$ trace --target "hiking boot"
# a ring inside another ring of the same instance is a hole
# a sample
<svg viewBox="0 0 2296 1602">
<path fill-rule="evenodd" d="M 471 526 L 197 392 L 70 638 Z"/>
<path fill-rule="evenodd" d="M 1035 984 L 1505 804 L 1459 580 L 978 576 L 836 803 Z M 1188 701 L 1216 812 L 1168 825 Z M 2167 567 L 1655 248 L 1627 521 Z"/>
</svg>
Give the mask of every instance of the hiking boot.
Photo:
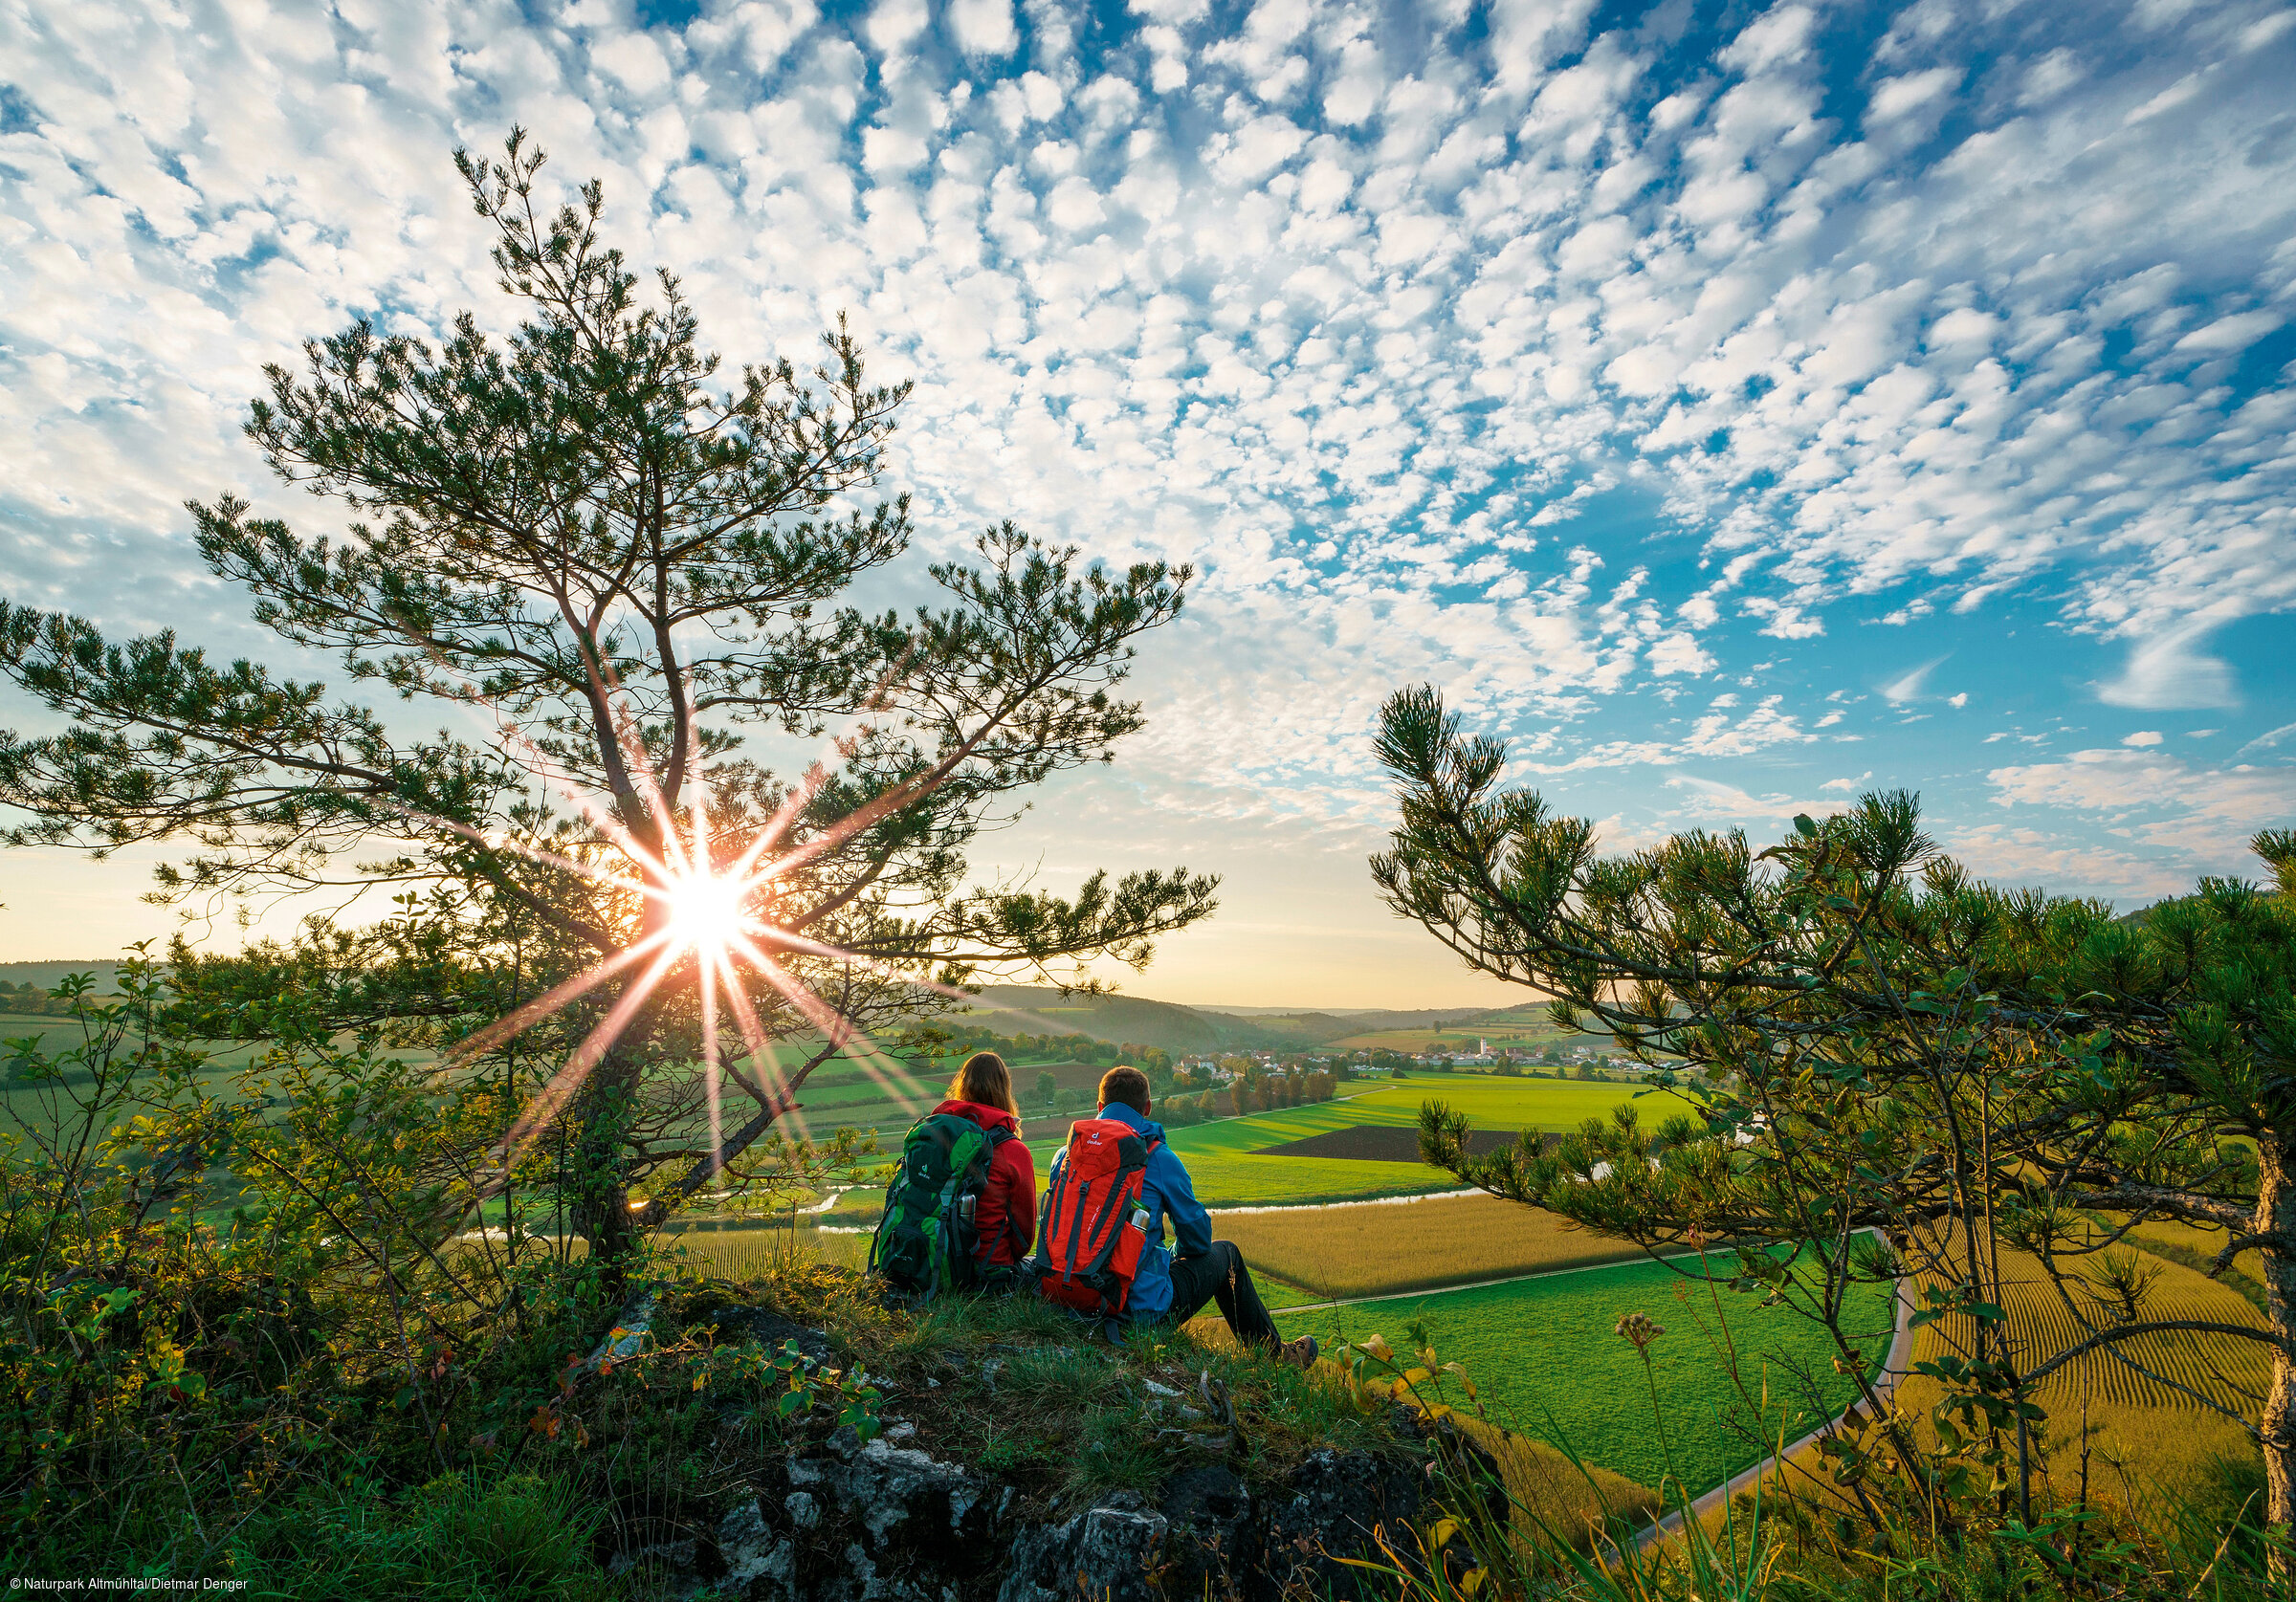
<svg viewBox="0 0 2296 1602">
<path fill-rule="evenodd" d="M 1312 1368 L 1319 1356 L 1319 1343 L 1314 1336 L 1304 1336 L 1297 1339 L 1281 1344 L 1275 1352 L 1279 1360 L 1306 1370 Z"/>
</svg>

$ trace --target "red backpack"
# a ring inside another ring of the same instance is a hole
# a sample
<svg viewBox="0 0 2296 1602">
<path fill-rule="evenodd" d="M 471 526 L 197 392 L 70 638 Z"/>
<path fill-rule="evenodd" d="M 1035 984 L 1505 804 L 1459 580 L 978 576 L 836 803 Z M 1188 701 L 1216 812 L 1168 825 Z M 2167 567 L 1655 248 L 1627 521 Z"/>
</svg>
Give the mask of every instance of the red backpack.
<svg viewBox="0 0 2296 1602">
<path fill-rule="evenodd" d="M 1104 1317 L 1123 1311 L 1146 1240 L 1147 1209 L 1141 1201 L 1147 1158 L 1154 1144 L 1120 1120 L 1093 1118 L 1074 1122 L 1063 1157 L 1056 1163 L 1035 1254 L 1025 1263 L 1045 1298 L 1084 1313 Z"/>
</svg>

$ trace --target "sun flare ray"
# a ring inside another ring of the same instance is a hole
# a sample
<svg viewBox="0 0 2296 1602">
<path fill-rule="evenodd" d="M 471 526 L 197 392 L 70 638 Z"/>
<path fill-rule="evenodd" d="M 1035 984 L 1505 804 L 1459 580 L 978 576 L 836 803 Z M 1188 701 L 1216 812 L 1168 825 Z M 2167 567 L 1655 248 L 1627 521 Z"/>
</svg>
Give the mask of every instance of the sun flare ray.
<svg viewBox="0 0 2296 1602">
<path fill-rule="evenodd" d="M 505 1140 L 503 1171 L 507 1172 L 541 1130 L 555 1120 L 665 976 L 684 953 L 673 945 L 662 952 L 643 977 L 624 993 L 538 1096 Z"/>
</svg>

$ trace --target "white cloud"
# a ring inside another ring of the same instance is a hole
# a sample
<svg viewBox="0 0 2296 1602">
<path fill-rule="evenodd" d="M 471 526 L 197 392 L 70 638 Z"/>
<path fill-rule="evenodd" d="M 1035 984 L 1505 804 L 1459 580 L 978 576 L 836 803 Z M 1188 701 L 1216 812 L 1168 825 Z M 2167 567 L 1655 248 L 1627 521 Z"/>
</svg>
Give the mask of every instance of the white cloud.
<svg viewBox="0 0 2296 1602">
<path fill-rule="evenodd" d="M 1987 775 L 1999 804 L 2053 807 L 2108 814 L 2113 832 L 2136 843 L 2165 848 L 2169 862 L 2190 864 L 2194 872 L 2253 872 L 2244 843 L 2259 826 L 2285 823 L 2296 809 L 2296 770 L 2284 766 L 2197 767 L 2163 753 L 2124 749 L 2094 749 L 2076 752 L 2063 761 L 1998 768 Z"/>
<path fill-rule="evenodd" d="M 1695 635 L 1683 629 L 1663 636 L 1650 646 L 1646 658 L 1651 671 L 1661 677 L 1681 673 L 1696 675 L 1712 671 L 1719 664 L 1718 659 L 1699 643 Z"/>
<path fill-rule="evenodd" d="M 2287 723 L 2280 726 L 2248 741 L 2235 755 L 2239 757 L 2245 757 L 2258 752 L 2274 748 L 2289 735 L 2296 733 L 2296 723 Z"/>
<path fill-rule="evenodd" d="M 2184 336 L 2176 341 L 2175 348 L 2181 351 L 2219 353 L 2241 350 L 2280 327 L 2286 320 L 2282 315 L 2265 310 L 2225 316 Z"/>
<path fill-rule="evenodd" d="M 1946 658 L 1940 657 L 1915 667 L 1882 686 L 1879 691 L 1884 698 L 1894 704 L 1901 704 L 1916 700 L 1922 696 L 1927 678 Z"/>
<path fill-rule="evenodd" d="M 2190 890 L 2193 878 L 2163 861 L 2124 850 L 2068 844 L 2062 836 L 2034 829 L 1983 823 L 1946 830 L 1940 844 L 1982 879 L 2005 886 L 2035 886 L 2059 894 L 2094 895 L 2143 902 Z"/>
<path fill-rule="evenodd" d="M 925 31 L 930 19 L 925 0 L 876 0 L 866 24 L 866 33 L 872 45 L 881 53 L 894 54 Z"/>
<path fill-rule="evenodd" d="M 2018 98 L 2021 105 L 2032 107 L 2045 104 L 2086 76 L 2086 71 L 2075 52 L 2062 46 L 2053 50 L 2027 68 L 2022 76 Z"/>
<path fill-rule="evenodd" d="M 1843 811 L 1843 803 L 1830 800 L 1796 799 L 1785 793 L 1755 795 L 1738 786 L 1688 775 L 1672 775 L 1665 782 L 1679 793 L 1683 817 L 1710 823 L 1717 822 L 1757 827 L 1783 827 L 1798 815 L 1823 817 Z"/>
<path fill-rule="evenodd" d="M 952 32 L 961 51 L 976 56 L 1003 56 L 1011 54 L 1018 44 L 1019 37 L 1010 0 L 950 0 L 948 15 Z"/>
<path fill-rule="evenodd" d="M 1771 66 L 1799 60 L 1804 54 L 1817 18 L 1805 5 L 1782 2 L 1747 26 L 1720 55 L 1723 63 L 1750 74 Z"/>
<path fill-rule="evenodd" d="M 1868 118 L 1879 121 L 1898 119 L 1948 96 L 1960 82 L 1965 74 L 1958 68 L 1939 67 L 1884 79 L 1876 88 L 1869 101 Z"/>
<path fill-rule="evenodd" d="M 2124 736 L 2121 744 L 2130 747 L 2146 747 L 2156 746 L 2162 743 L 2164 736 L 2158 731 L 2142 731 Z"/>
<path fill-rule="evenodd" d="M 1307 144 L 1308 134 L 1283 117 L 1271 114 L 1255 118 L 1228 139 L 1214 141 L 1212 166 L 1225 182 L 1240 184 L 1256 183 L 1277 166 L 1286 163 Z"/>
<path fill-rule="evenodd" d="M 1711 713 L 1697 720 L 1683 748 L 1690 755 L 1705 757 L 1741 757 L 1768 746 L 1784 743 L 1808 743 L 1818 736 L 1801 729 L 1795 717 L 1781 710 L 1782 695 L 1768 696 L 1733 725 L 1723 712 Z"/>
<path fill-rule="evenodd" d="M 641 96 L 653 96 L 668 86 L 673 71 L 658 42 L 649 33 L 633 33 L 617 35 L 592 48 L 591 60 L 627 89 Z"/>
<path fill-rule="evenodd" d="M 2181 628 L 2136 644 L 2131 649 L 2121 676 L 2098 688 L 2098 698 L 2108 704 L 2149 711 L 2206 708 L 2232 705 L 2237 701 L 2230 666 L 2197 648 L 2213 629 L 2204 625 Z"/>
<path fill-rule="evenodd" d="M 1202 17 L 1208 9 L 1208 0 L 1127 0 L 1128 9 L 1158 23 L 1174 26 L 1193 22 Z"/>
</svg>

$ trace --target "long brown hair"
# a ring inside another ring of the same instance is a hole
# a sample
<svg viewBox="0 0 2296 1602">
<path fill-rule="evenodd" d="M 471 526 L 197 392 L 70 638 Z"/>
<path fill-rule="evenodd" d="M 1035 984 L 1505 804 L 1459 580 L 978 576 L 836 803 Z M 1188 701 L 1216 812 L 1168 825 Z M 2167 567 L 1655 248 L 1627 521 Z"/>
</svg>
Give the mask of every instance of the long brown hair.
<svg viewBox="0 0 2296 1602">
<path fill-rule="evenodd" d="M 963 1064 L 947 1090 L 950 1098 L 1000 1108 L 1017 1116 L 1018 1108 L 1012 1090 L 1009 1070 L 1001 1056 L 991 1050 L 974 1053 Z"/>
</svg>

